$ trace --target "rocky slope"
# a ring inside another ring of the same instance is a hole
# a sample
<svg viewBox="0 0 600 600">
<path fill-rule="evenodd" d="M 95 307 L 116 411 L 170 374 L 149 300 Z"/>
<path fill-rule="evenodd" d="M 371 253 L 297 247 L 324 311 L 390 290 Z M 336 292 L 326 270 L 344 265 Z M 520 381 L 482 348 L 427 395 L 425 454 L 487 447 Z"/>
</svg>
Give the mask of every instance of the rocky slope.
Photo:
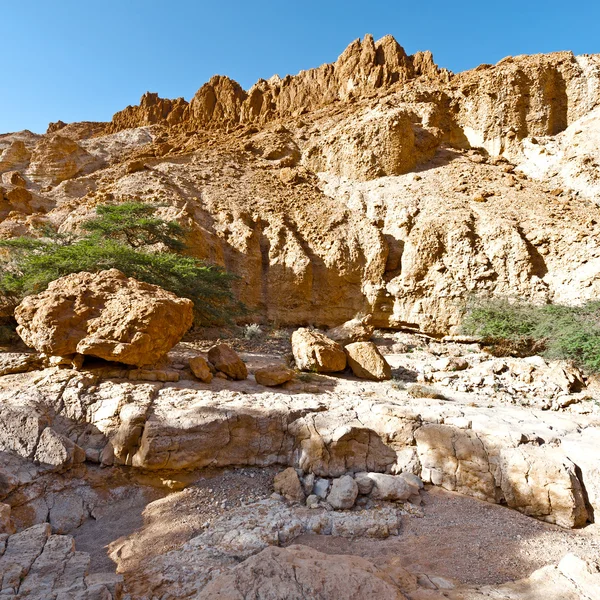
<svg viewBox="0 0 600 600">
<path fill-rule="evenodd" d="M 23 234 L 47 223 L 68 231 L 99 202 L 135 198 L 166 202 L 165 212 L 191 228 L 191 253 L 224 265 L 241 276 L 238 294 L 259 316 L 283 323 L 336 325 L 360 311 L 372 313 L 378 326 L 408 326 L 439 335 L 456 329 L 463 300 L 469 294 L 516 295 L 538 301 L 575 302 L 597 296 L 600 259 L 598 244 L 598 133 L 600 93 L 600 55 L 574 57 L 571 53 L 513 57 L 457 75 L 438 68 L 429 52 L 408 56 L 390 35 L 377 42 L 369 36 L 348 46 L 336 63 L 290 76 L 259 81 L 248 93 L 226 77 L 215 77 L 190 100 L 164 100 L 147 93 L 139 105 L 116 113 L 111 123 L 53 124 L 43 137 L 26 132 L 0 136 L 2 187 L 0 236 Z"/>
</svg>

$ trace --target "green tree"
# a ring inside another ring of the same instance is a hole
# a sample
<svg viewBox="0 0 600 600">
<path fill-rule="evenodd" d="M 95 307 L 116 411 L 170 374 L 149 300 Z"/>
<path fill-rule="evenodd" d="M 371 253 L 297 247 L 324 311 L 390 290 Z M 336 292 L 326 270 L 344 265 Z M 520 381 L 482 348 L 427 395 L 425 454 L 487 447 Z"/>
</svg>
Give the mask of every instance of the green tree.
<svg viewBox="0 0 600 600">
<path fill-rule="evenodd" d="M 40 238 L 22 237 L 1 241 L 0 246 L 9 252 L 0 274 L 0 293 L 17 303 L 26 295 L 38 293 L 45 289 L 50 282 L 68 274 L 85 271 L 92 272 L 115 268 L 129 276 L 161 287 L 194 302 L 197 323 L 202 324 L 216 324 L 225 322 L 242 312 L 243 306 L 235 300 L 230 284 L 236 277 L 222 268 L 179 253 L 184 248 L 185 230 L 175 222 L 163 220 L 155 216 L 158 205 L 128 202 L 118 205 L 97 206 L 96 215 L 82 224 L 82 230 L 89 232 L 82 236 L 62 235 L 43 230 Z"/>
</svg>

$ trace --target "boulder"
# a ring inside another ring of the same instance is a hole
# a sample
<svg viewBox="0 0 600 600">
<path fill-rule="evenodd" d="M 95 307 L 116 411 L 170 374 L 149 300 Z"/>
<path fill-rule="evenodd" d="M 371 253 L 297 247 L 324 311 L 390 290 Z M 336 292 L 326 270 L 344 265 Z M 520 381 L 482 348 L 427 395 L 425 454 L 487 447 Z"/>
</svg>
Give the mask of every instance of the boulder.
<svg viewBox="0 0 600 600">
<path fill-rule="evenodd" d="M 58 433 L 49 427 L 43 430 L 38 443 L 34 458 L 34 460 L 42 464 L 67 469 L 74 465 L 85 461 L 85 451 L 64 435 Z"/>
<path fill-rule="evenodd" d="M 343 346 L 355 342 L 362 342 L 369 341 L 372 336 L 375 328 L 370 324 L 372 316 L 368 316 L 360 318 L 355 317 L 339 326 L 329 329 L 327 332 L 328 337 Z"/>
<path fill-rule="evenodd" d="M 208 353 L 208 359 L 215 367 L 219 371 L 236 380 L 241 380 L 246 379 L 248 372 L 245 364 L 238 355 L 229 345 L 223 343 L 211 347 Z"/>
<path fill-rule="evenodd" d="M 333 480 L 332 486 L 327 498 L 327 502 L 335 509 L 348 509 L 353 507 L 359 492 L 358 486 L 354 478 L 348 474 L 339 478 Z"/>
<path fill-rule="evenodd" d="M 287 499 L 294 502 L 304 502 L 305 496 L 302 484 L 295 469 L 290 467 L 275 475 L 274 486 L 275 491 L 283 496 Z"/>
<path fill-rule="evenodd" d="M 193 304 L 191 300 L 179 298 L 157 286 L 137 281 L 114 269 L 93 274 L 85 272 L 65 276 L 51 283 L 46 291 L 34 296 L 26 297 L 15 310 L 15 317 L 19 325 L 16 330 L 26 344 L 49 356 L 70 356 L 77 353 L 137 366 L 156 364 L 178 342 L 193 322 Z"/>
<path fill-rule="evenodd" d="M 293 379 L 295 375 L 294 371 L 283 365 L 272 365 L 256 370 L 254 374 L 256 382 L 262 385 L 271 387 L 281 385 Z"/>
<path fill-rule="evenodd" d="M 391 367 L 383 357 L 374 343 L 370 342 L 355 342 L 346 346 L 345 349 L 349 364 L 355 376 L 365 379 L 379 381 L 391 379 Z"/>
<path fill-rule="evenodd" d="M 419 487 L 400 475 L 396 476 L 387 474 L 377 473 L 368 473 L 368 478 L 372 480 L 374 485 L 371 494 L 372 498 L 389 501 L 405 501 L 414 494 L 419 492 Z"/>
<path fill-rule="evenodd" d="M 297 365 L 300 370 L 309 371 L 313 371 L 322 373 L 343 371 L 346 367 L 346 356 L 341 346 L 336 342 L 319 332 L 304 328 L 300 328 L 293 333 L 291 339 L 293 355 Z"/>
<path fill-rule="evenodd" d="M 200 356 L 196 356 L 189 360 L 189 365 L 190 369 L 194 375 L 196 377 L 200 380 L 205 383 L 209 383 L 212 381 L 213 377 L 210 367 L 208 363 L 204 358 Z"/>
</svg>

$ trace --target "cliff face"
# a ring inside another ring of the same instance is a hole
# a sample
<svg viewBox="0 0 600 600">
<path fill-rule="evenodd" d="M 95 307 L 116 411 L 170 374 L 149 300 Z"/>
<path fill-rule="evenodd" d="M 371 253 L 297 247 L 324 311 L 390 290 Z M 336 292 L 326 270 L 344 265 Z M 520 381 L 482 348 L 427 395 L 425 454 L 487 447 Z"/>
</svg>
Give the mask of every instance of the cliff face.
<svg viewBox="0 0 600 600">
<path fill-rule="evenodd" d="M 286 77 L 260 81 L 247 92 L 227 77 L 213 77 L 190 101 L 162 99 L 147 93 L 139 105 L 117 113 L 110 124 L 53 124 L 44 137 L 25 132 L 0 136 L 0 236 L 23 234 L 46 222 L 69 231 L 100 202 L 135 198 L 165 202 L 165 214 L 190 227 L 192 254 L 224 265 L 241 276 L 238 293 L 259 316 L 284 323 L 335 325 L 361 311 L 373 313 L 378 326 L 412 326 L 438 334 L 453 330 L 459 321 L 462 301 L 470 294 L 515 295 L 537 300 L 571 302 L 597 296 L 600 290 L 598 149 L 600 145 L 600 55 L 574 57 L 570 52 L 510 58 L 456 76 L 436 67 L 430 52 L 408 56 L 390 35 L 375 43 L 370 36 L 352 43 L 335 63 Z"/>
</svg>

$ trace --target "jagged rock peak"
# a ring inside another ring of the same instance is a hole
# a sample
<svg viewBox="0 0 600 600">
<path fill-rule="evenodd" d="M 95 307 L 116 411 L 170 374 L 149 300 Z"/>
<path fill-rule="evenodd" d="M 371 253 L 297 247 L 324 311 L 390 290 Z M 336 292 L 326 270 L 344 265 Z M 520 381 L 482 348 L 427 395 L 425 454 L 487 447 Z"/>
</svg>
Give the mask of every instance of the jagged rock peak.
<svg viewBox="0 0 600 600">
<path fill-rule="evenodd" d="M 275 75 L 268 80 L 261 79 L 247 92 L 236 82 L 225 76 L 215 76 L 200 88 L 189 104 L 181 98 L 173 100 L 159 98 L 157 94 L 147 93 L 142 97 L 139 106 L 130 106 L 114 115 L 109 129 L 113 132 L 128 128 L 154 124 L 174 125 L 182 124 L 191 129 L 216 127 L 241 123 L 264 122 L 280 117 L 293 116 L 317 109 L 339 100 L 345 101 L 380 88 L 386 88 L 397 83 L 403 83 L 420 76 L 436 80 L 449 81 L 450 73 L 437 67 L 430 52 L 419 52 L 412 56 L 407 55 L 405 51 L 390 34 L 377 41 L 368 33 L 362 40 L 357 39 L 348 46 L 335 62 L 281 78 Z"/>
</svg>

